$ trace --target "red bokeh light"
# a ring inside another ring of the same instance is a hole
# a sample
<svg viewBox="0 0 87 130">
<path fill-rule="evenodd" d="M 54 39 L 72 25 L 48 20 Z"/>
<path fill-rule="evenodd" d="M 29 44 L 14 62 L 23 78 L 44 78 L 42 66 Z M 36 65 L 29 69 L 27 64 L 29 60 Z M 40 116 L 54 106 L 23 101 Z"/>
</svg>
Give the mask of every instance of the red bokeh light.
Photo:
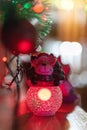
<svg viewBox="0 0 87 130">
<path fill-rule="evenodd" d="M 33 51 L 34 50 L 34 46 L 32 42 L 31 44 L 31 41 L 23 40 L 18 44 L 18 51 L 24 53 L 29 53 Z"/>
<path fill-rule="evenodd" d="M 36 43 L 38 36 L 36 28 L 26 19 L 22 19 L 22 18 L 16 20 L 10 21 L 5 22 L 3 26 L 2 31 L 1 39 L 3 44 L 6 48 L 7 49 L 12 53 L 15 55 L 22 54 L 22 53 L 24 54 L 28 54 L 33 52 L 36 48 Z"/>
<path fill-rule="evenodd" d="M 4 62 L 8 61 L 7 60 L 7 57 L 3 57 L 2 60 Z"/>
</svg>

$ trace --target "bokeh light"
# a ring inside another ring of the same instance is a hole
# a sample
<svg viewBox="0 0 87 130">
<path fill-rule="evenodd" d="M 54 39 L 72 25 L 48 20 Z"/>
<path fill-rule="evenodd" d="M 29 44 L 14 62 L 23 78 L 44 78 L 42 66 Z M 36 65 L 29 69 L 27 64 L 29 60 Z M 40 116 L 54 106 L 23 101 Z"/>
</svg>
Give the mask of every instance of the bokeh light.
<svg viewBox="0 0 87 130">
<path fill-rule="evenodd" d="M 72 42 L 67 41 L 63 42 L 60 46 L 60 51 L 61 59 L 64 64 L 70 64 L 70 66 L 73 72 L 78 72 L 80 70 L 81 66 L 81 60 L 82 52 L 82 48 L 81 44 L 77 42 Z"/>
<path fill-rule="evenodd" d="M 52 53 L 54 56 L 58 57 L 60 54 L 59 48 L 61 43 L 61 41 L 58 41 L 53 39 L 49 39 L 45 41 L 42 47 L 42 51 L 47 53 L 50 54 Z"/>
<path fill-rule="evenodd" d="M 23 40 L 19 42 L 18 47 L 18 51 L 23 53 L 26 54 L 31 52 L 34 51 L 35 47 L 34 49 L 35 44 L 34 46 L 32 42 L 28 40 L 29 41 L 25 40 Z"/>
<path fill-rule="evenodd" d="M 82 52 L 82 48 L 81 44 L 77 42 L 72 42 L 66 41 L 62 43 L 60 47 L 60 54 L 63 55 L 67 55 L 65 56 L 70 55 L 72 56 L 75 55 L 75 56 L 81 53 Z"/>
<path fill-rule="evenodd" d="M 7 60 L 7 57 L 3 57 L 2 60 L 4 62 L 8 61 Z"/>
<path fill-rule="evenodd" d="M 61 9 L 68 10 L 72 10 L 74 8 L 74 4 L 73 0 L 61 0 L 60 5 L 59 9 L 60 8 Z"/>
</svg>

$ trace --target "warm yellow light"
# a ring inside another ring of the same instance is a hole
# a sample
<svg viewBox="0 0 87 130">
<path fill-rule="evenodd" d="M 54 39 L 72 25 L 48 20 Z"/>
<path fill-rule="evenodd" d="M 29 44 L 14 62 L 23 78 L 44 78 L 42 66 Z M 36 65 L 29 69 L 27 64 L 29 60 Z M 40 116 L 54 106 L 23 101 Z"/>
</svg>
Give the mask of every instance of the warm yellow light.
<svg viewBox="0 0 87 130">
<path fill-rule="evenodd" d="M 38 96 L 41 100 L 46 101 L 50 99 L 51 95 L 51 91 L 49 89 L 45 88 L 41 88 L 38 92 Z"/>
<path fill-rule="evenodd" d="M 52 4 L 59 8 L 59 9 L 68 10 L 72 10 L 74 7 L 74 0 L 54 0 L 56 1 L 52 1 Z"/>
<path fill-rule="evenodd" d="M 60 4 L 60 8 L 66 10 L 72 10 L 74 8 L 74 4 L 73 0 L 61 0 Z"/>
</svg>

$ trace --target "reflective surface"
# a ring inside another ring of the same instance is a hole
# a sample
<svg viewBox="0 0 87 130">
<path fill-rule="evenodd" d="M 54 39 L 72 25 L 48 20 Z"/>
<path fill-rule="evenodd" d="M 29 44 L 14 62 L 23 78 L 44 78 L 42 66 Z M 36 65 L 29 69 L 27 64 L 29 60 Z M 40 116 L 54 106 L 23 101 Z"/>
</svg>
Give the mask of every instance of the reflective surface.
<svg viewBox="0 0 87 130">
<path fill-rule="evenodd" d="M 18 130 L 67 130 L 69 127 L 69 123 L 67 119 L 66 118 L 66 113 L 57 113 L 55 116 L 41 117 L 36 116 L 31 114 L 30 115 L 28 114 L 18 118 L 17 121 L 18 122 L 16 128 L 18 128 Z"/>
<path fill-rule="evenodd" d="M 61 108 L 54 116 L 42 117 L 33 115 L 31 112 L 25 113 L 27 114 L 19 115 L 16 120 L 16 124 L 14 129 L 16 128 L 18 130 L 86 130 L 87 126 L 87 115 L 86 113 L 80 106 L 72 104 L 63 104 Z M 84 123 L 85 121 L 85 125 Z"/>
<path fill-rule="evenodd" d="M 83 110 L 79 104 L 79 99 L 76 101 L 78 102 L 62 104 L 61 108 L 58 110 L 54 116 L 36 116 L 27 108 L 25 100 L 20 102 L 16 110 L 17 114 L 16 116 L 14 112 L 15 105 L 14 102 L 14 96 L 11 92 L 10 89 L 0 89 L 0 130 L 87 130 L 87 113 Z"/>
</svg>

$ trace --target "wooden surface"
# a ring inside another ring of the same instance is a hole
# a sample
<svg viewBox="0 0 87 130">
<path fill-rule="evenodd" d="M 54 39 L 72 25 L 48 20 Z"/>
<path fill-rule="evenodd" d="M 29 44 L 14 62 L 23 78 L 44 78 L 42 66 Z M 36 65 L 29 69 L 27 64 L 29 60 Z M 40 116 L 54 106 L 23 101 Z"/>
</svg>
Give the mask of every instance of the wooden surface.
<svg viewBox="0 0 87 130">
<path fill-rule="evenodd" d="M 81 106 L 87 113 L 87 86 L 83 86 L 82 88 L 76 88 L 77 94 L 78 92 L 81 98 Z"/>
</svg>

